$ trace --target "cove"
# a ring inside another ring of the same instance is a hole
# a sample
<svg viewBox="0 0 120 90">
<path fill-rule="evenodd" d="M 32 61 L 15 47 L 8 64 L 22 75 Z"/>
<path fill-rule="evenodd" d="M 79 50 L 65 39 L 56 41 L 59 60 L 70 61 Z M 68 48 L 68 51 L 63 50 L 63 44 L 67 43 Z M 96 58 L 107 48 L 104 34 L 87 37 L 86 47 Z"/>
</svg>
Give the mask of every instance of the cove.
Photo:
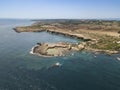
<svg viewBox="0 0 120 90">
<path fill-rule="evenodd" d="M 40 33 L 18 33 L 14 32 L 13 28 L 16 26 L 30 25 L 32 22 L 27 20 L 2 20 L 0 23 L 4 21 L 4 25 L 0 25 L 0 89 L 3 90 L 40 90 L 38 89 L 45 90 L 81 90 L 79 89 L 86 90 L 119 90 L 120 88 L 120 61 L 116 60 L 116 57 L 120 56 L 118 55 L 120 54 L 115 54 L 111 56 L 105 55 L 101 53 L 102 54 L 96 54 L 89 52 L 76 52 L 76 53 L 61 57 L 55 57 L 49 58 L 36 56 L 29 54 L 29 52 L 32 46 L 39 42 L 51 42 L 51 43 L 63 41 L 65 42 L 76 43 L 80 41 L 78 40 L 69 38 L 52 34 L 52 35 L 48 33 L 44 32 Z M 53 65 L 58 62 L 61 63 L 61 67 L 55 67 L 57 68 L 50 67 Z"/>
</svg>

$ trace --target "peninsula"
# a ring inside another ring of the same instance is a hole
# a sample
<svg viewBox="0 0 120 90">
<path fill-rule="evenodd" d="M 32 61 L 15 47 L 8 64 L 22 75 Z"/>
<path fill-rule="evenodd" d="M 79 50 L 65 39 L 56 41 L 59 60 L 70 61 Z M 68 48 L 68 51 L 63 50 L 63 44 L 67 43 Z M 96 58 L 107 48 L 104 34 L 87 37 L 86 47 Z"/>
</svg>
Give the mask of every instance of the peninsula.
<svg viewBox="0 0 120 90">
<path fill-rule="evenodd" d="M 49 43 L 39 43 L 33 48 L 32 49 L 32 53 L 37 55 L 48 56 L 61 56 L 65 55 L 66 52 L 75 51 L 85 50 L 89 51 L 100 52 L 104 52 L 108 54 L 112 54 L 117 53 L 120 51 L 120 21 L 110 20 L 83 20 L 79 19 L 75 20 L 74 19 L 70 20 L 66 19 L 54 19 L 50 20 L 35 20 L 36 22 L 30 26 L 27 26 L 15 27 L 14 30 L 19 33 L 22 32 L 43 32 L 43 31 L 55 34 L 60 34 L 71 37 L 79 39 L 81 39 L 85 42 L 73 44 L 69 43 L 65 43 L 63 42 L 51 44 Z"/>
</svg>

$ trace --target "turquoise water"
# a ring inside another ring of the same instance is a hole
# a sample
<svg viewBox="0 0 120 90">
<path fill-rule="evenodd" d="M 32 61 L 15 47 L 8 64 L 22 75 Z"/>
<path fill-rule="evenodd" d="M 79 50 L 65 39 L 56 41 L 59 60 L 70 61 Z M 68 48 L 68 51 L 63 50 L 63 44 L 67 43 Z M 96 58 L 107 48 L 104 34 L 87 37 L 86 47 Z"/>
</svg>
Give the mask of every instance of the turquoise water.
<svg viewBox="0 0 120 90">
<path fill-rule="evenodd" d="M 102 54 L 95 54 L 88 52 L 82 51 L 84 52 L 78 52 L 62 57 L 55 57 L 49 58 L 41 57 L 29 54 L 31 47 L 32 47 L 38 42 L 52 42 L 50 43 L 63 41 L 67 42 L 76 43 L 80 41 L 70 38 L 56 35 L 52 35 L 48 33 L 44 32 L 40 33 L 24 32 L 26 33 L 16 33 L 12 28 L 16 26 L 29 25 L 34 23 L 28 20 L 6 20 L 2 19 L 1 21 L 0 19 L 0 90 L 120 90 L 120 62 L 115 58 L 120 57 L 119 53 L 111 56 L 110 56 Z M 56 62 L 59 62 L 63 65 L 60 67 L 52 67 Z"/>
</svg>

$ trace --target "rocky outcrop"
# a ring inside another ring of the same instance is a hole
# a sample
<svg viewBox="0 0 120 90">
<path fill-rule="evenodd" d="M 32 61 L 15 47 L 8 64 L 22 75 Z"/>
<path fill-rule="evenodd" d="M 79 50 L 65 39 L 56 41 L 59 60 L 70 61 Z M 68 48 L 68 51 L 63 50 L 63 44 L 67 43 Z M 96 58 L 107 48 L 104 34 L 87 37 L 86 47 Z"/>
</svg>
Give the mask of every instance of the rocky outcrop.
<svg viewBox="0 0 120 90">
<path fill-rule="evenodd" d="M 93 39 L 84 35 L 72 32 L 72 33 L 67 30 L 64 30 L 56 28 L 57 29 L 53 28 L 50 28 L 50 26 L 48 27 L 40 26 L 42 27 L 29 26 L 25 26 L 27 27 L 19 27 L 13 28 L 16 32 L 20 33 L 21 32 L 43 32 L 43 31 L 55 34 L 61 34 L 65 36 L 68 36 L 73 38 L 82 39 L 86 41 L 89 41 Z"/>
<path fill-rule="evenodd" d="M 31 53 L 35 54 L 49 56 L 60 56 L 64 55 L 64 53 L 71 51 L 78 51 L 84 48 L 84 49 L 88 51 L 99 52 L 104 52 L 108 54 L 114 54 L 120 52 L 120 43 L 119 32 L 117 34 L 118 29 L 114 32 L 109 30 L 109 32 L 107 29 L 103 30 L 98 28 L 97 26 L 97 22 L 95 22 L 95 24 L 93 20 L 93 25 L 91 27 L 91 19 L 89 23 L 85 21 L 80 23 L 80 22 L 76 24 L 77 23 L 63 22 L 65 23 L 57 22 L 50 22 L 49 24 L 49 21 L 43 22 L 38 22 L 30 26 L 20 27 L 18 27 L 14 28 L 15 31 L 20 33 L 21 32 L 41 32 L 43 31 L 55 34 L 61 34 L 65 36 L 68 36 L 74 38 L 81 39 L 86 42 L 85 43 L 79 44 L 58 43 L 54 44 L 42 43 L 36 46 L 32 49 L 33 52 Z M 105 23 L 107 22 L 102 21 Z M 94 30 L 91 30 L 92 29 Z"/>
<path fill-rule="evenodd" d="M 85 43 L 75 44 L 60 42 L 58 43 L 37 43 L 37 45 L 36 46 L 32 48 L 31 53 L 32 54 L 34 54 L 42 56 L 63 56 L 67 53 L 74 51 L 79 51 L 84 49 L 85 47 Z"/>
<path fill-rule="evenodd" d="M 44 28 L 37 28 L 30 26 L 26 26 L 28 27 L 17 27 L 12 29 L 19 33 L 22 32 L 38 32 L 45 31 Z"/>
</svg>

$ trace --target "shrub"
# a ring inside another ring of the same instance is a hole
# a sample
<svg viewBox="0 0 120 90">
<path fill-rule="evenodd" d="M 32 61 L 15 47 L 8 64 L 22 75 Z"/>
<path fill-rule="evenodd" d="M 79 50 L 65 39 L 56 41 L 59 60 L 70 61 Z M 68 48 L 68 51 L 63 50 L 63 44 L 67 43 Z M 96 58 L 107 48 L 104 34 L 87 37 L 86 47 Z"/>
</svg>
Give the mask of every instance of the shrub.
<svg viewBox="0 0 120 90">
<path fill-rule="evenodd" d="M 120 34 L 120 31 L 117 32 Z"/>
</svg>

